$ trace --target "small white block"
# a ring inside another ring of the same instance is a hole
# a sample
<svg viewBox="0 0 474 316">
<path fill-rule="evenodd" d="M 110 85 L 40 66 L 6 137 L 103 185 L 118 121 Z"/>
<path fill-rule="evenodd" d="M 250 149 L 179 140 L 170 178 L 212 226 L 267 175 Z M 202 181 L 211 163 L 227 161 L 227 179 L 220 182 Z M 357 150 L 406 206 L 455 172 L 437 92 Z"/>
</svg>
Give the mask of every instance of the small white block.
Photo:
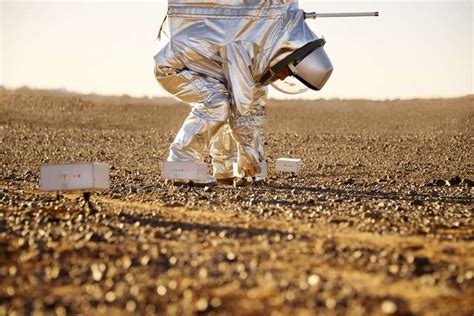
<svg viewBox="0 0 474 316">
<path fill-rule="evenodd" d="M 186 161 L 166 161 L 163 163 L 162 176 L 164 179 L 177 180 L 190 180 L 203 181 L 207 179 L 207 164 L 205 163 Z"/>
<path fill-rule="evenodd" d="M 278 158 L 280 159 L 276 159 L 276 170 L 282 172 L 294 172 L 294 173 L 298 172 L 301 168 L 301 159 L 283 158 Z"/>
<path fill-rule="evenodd" d="M 260 173 L 258 173 L 255 177 L 256 180 L 261 180 L 267 177 L 268 175 L 268 166 L 267 162 L 259 162 L 259 165 L 261 169 Z M 233 164 L 233 176 L 236 177 L 240 177 L 240 175 L 238 171 L 238 164 L 239 163 L 235 162 Z"/>
<path fill-rule="evenodd" d="M 105 163 L 95 162 L 89 162 L 85 163 L 75 163 L 53 164 L 42 165 L 40 168 L 40 187 L 42 191 L 57 191 L 92 190 L 108 189 L 110 184 L 109 165 Z"/>
</svg>

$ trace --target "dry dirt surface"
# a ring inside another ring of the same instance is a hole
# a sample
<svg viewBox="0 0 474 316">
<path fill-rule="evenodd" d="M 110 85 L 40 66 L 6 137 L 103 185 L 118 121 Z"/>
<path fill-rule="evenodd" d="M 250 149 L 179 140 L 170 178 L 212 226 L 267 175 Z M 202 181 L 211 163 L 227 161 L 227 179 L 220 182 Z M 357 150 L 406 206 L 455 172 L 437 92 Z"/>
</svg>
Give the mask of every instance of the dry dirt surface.
<svg viewBox="0 0 474 316">
<path fill-rule="evenodd" d="M 474 96 L 452 99 L 393 101 L 269 101 L 266 147 L 271 174 L 263 183 L 244 188 L 225 186 L 199 188 L 167 186 L 160 177 L 161 165 L 167 154 L 167 148 L 190 108 L 170 99 L 136 102 L 129 98 L 110 100 L 76 96 L 52 95 L 31 91 L 2 91 L 0 95 L 0 153 L 2 169 L 0 179 L 0 315 L 78 314 L 243 315 L 391 315 L 472 315 L 474 311 L 473 139 Z M 103 161 L 111 165 L 111 189 L 93 195 L 91 208 L 83 206 L 82 194 L 65 192 L 58 196 L 38 190 L 40 164 L 69 161 Z M 275 173 L 273 164 L 278 157 L 302 158 L 305 167 L 296 175 Z"/>
</svg>

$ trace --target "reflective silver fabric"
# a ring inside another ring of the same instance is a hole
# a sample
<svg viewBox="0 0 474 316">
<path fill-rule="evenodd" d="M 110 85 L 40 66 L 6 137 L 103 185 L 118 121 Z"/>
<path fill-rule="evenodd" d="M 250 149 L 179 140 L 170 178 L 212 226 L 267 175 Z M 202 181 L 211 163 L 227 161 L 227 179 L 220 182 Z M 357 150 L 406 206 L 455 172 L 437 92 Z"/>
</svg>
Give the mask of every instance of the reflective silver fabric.
<svg viewBox="0 0 474 316">
<path fill-rule="evenodd" d="M 304 12 L 298 9 L 297 1 L 293 0 L 168 0 L 168 12 L 171 40 L 154 58 L 156 63 L 155 72 L 156 78 L 163 88 L 180 99 L 191 104 L 192 109 L 171 146 L 168 161 L 202 161 L 210 152 L 212 159 L 215 178 L 225 178 L 232 174 L 232 162 L 237 160 L 240 173 L 246 176 L 253 176 L 259 172 L 258 161 L 264 161 L 263 142 L 263 125 L 265 121 L 265 107 L 267 95 L 267 88 L 258 83 L 265 71 L 296 49 L 317 38 L 304 22 Z"/>
</svg>

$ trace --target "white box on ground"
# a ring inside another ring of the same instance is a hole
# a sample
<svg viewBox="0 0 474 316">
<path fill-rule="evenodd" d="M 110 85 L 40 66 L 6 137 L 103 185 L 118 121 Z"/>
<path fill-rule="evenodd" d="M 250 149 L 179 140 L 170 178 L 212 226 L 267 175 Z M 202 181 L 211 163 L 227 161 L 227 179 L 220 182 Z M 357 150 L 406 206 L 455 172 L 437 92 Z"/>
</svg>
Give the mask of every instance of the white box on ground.
<svg viewBox="0 0 474 316">
<path fill-rule="evenodd" d="M 207 171 L 208 167 L 206 163 L 193 162 L 179 161 L 166 161 L 163 163 L 162 176 L 164 179 L 175 180 L 196 180 L 203 181 L 207 179 Z"/>
<path fill-rule="evenodd" d="M 95 162 L 87 162 L 83 163 L 74 163 L 52 164 L 42 165 L 40 169 L 40 187 L 42 191 L 63 191 L 86 190 L 95 191 L 93 190 L 108 189 L 110 184 L 109 165 L 105 163 Z"/>
<path fill-rule="evenodd" d="M 278 158 L 280 159 L 276 159 L 276 170 L 282 172 L 294 172 L 294 173 L 298 172 L 301 168 L 301 159 L 283 158 Z"/>
<path fill-rule="evenodd" d="M 267 162 L 260 162 L 259 165 L 261 169 L 260 173 L 259 173 L 255 176 L 256 180 L 261 180 L 267 177 L 268 175 L 268 166 Z M 238 164 L 239 163 L 235 162 L 233 164 L 233 175 L 234 177 L 238 177 L 240 176 L 238 170 Z"/>
</svg>

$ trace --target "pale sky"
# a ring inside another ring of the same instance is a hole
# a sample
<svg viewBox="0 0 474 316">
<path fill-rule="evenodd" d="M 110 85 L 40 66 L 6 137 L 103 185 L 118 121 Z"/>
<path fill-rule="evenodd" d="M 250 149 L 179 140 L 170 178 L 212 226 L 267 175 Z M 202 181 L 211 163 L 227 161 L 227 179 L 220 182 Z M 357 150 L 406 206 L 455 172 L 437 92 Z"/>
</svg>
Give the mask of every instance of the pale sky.
<svg viewBox="0 0 474 316">
<path fill-rule="evenodd" d="M 156 41 L 156 35 L 167 8 L 167 0 L 122 2 L 112 1 L 40 1 L 0 0 L 0 84 L 12 89 L 25 85 L 35 88 L 64 88 L 76 92 L 140 96 L 167 96 L 156 82 L 153 73 L 153 55 L 166 43 L 166 38 L 160 43 Z M 296 97 L 307 98 L 365 98 L 374 99 L 428 97 L 451 97 L 474 93 L 473 81 L 474 65 L 473 15 L 474 9 L 473 1 L 322 1 L 310 1 L 300 0 L 300 8 L 310 12 L 380 11 L 381 16 L 377 18 L 339 18 L 312 20 L 308 22 L 313 30 L 328 41 L 325 48 L 335 68 L 332 76 L 321 92 L 306 92 Z M 288 97 L 272 90 L 270 97 Z"/>
</svg>

